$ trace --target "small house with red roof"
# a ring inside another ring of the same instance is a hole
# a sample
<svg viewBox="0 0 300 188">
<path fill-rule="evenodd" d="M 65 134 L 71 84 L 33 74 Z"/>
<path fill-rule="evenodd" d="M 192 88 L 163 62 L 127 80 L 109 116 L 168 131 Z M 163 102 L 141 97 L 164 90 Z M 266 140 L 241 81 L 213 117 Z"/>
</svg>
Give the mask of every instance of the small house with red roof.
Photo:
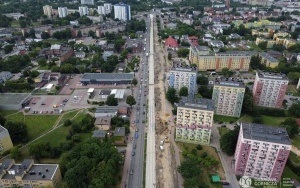
<svg viewBox="0 0 300 188">
<path fill-rule="evenodd" d="M 170 36 L 169 35 L 169 39 L 168 37 L 165 41 L 165 46 L 168 48 L 170 48 L 174 50 L 177 50 L 179 46 L 176 39 Z"/>
</svg>

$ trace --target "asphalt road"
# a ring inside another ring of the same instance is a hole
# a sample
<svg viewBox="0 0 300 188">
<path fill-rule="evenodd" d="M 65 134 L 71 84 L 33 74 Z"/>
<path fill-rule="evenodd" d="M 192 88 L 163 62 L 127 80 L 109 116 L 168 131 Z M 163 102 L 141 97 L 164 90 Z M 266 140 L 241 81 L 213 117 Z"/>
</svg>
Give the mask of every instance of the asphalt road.
<svg viewBox="0 0 300 188">
<path fill-rule="evenodd" d="M 148 89 L 148 57 L 146 57 L 146 53 L 149 52 L 149 44 L 147 41 L 145 47 L 146 49 L 141 58 L 140 67 L 138 73 L 136 73 L 136 77 L 138 81 L 135 91 L 134 96 L 136 100 L 136 104 L 133 110 L 136 110 L 136 116 L 135 125 L 138 130 L 134 134 L 132 142 L 132 154 L 130 162 L 130 170 L 128 179 L 126 187 L 131 188 L 139 188 L 143 187 L 143 179 L 144 159 L 144 155 L 145 133 L 145 126 L 147 114 L 146 103 L 147 103 Z M 145 36 L 146 40 L 149 41 L 149 27 L 150 29 L 149 20 L 149 16 L 146 21 L 147 29 Z"/>
</svg>

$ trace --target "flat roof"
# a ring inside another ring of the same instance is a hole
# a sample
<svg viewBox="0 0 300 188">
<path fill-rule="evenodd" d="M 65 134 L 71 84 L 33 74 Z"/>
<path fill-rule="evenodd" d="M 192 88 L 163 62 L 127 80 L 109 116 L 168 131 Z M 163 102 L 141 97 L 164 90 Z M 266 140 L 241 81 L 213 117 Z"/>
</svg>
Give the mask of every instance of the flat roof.
<svg viewBox="0 0 300 188">
<path fill-rule="evenodd" d="M 31 95 L 28 93 L 0 93 L 0 106 L 3 105 L 17 105 L 22 103 Z"/>
<path fill-rule="evenodd" d="M 102 91 L 98 94 L 101 95 L 110 95 L 111 91 L 112 90 L 100 90 Z"/>
<path fill-rule="evenodd" d="M 209 99 L 205 99 L 201 98 L 202 99 L 192 98 L 182 97 L 182 100 L 178 103 L 178 107 L 189 108 L 197 109 L 201 110 L 205 110 L 214 111 L 214 104 L 213 100 Z"/>
<path fill-rule="evenodd" d="M 231 79 L 229 78 L 219 78 L 221 79 L 216 78 L 214 82 L 214 85 L 224 86 L 231 87 L 236 87 L 245 88 L 245 86 L 242 80 L 240 80 L 232 78 Z"/>
<path fill-rule="evenodd" d="M 247 123 L 243 122 L 242 121 L 241 126 L 243 132 L 243 136 L 246 140 L 247 139 L 262 141 L 276 143 L 288 145 L 292 145 L 287 132 L 286 129 L 286 128 L 274 126 L 259 124 L 251 123 Z"/>
<path fill-rule="evenodd" d="M 107 81 L 114 81 L 127 80 L 129 81 L 133 79 L 134 75 L 133 73 L 85 73 L 82 77 L 80 81 L 88 81 L 92 80 Z"/>
<path fill-rule="evenodd" d="M 4 127 L 0 125 L 0 133 L 7 131 L 8 130 Z"/>
<path fill-rule="evenodd" d="M 110 126 L 111 121 L 111 117 L 97 117 L 94 123 L 94 125 L 103 124 L 109 124 Z"/>
<path fill-rule="evenodd" d="M 261 52 L 263 53 L 260 53 L 260 57 L 261 56 L 266 59 L 270 61 L 270 63 L 279 63 L 279 61 L 275 58 L 269 54 L 265 52 Z"/>
<path fill-rule="evenodd" d="M 99 138 L 105 138 L 106 132 L 107 131 L 99 130 L 95 130 L 93 133 L 92 137 Z"/>
<path fill-rule="evenodd" d="M 176 65 L 178 64 L 174 65 L 173 66 L 171 69 L 171 71 L 175 71 L 186 72 L 197 72 L 197 67 L 187 66 Z"/>
<path fill-rule="evenodd" d="M 278 80 L 288 80 L 287 76 L 285 74 L 281 73 L 265 72 L 258 72 L 257 74 L 259 78 L 271 79 Z"/>
<path fill-rule="evenodd" d="M 89 88 L 87 92 L 87 93 L 91 93 L 94 92 L 94 88 Z"/>
<path fill-rule="evenodd" d="M 106 113 L 117 112 L 118 111 L 118 107 L 116 106 L 100 106 L 102 107 L 97 107 L 95 113 Z"/>
</svg>

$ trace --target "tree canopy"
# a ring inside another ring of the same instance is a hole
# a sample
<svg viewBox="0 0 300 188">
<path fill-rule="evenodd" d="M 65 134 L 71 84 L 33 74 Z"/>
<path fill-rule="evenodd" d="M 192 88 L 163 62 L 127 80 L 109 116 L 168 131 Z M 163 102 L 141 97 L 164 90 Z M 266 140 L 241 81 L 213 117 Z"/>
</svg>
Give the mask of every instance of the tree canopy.
<svg viewBox="0 0 300 188">
<path fill-rule="evenodd" d="M 184 86 L 180 88 L 179 92 L 179 96 L 188 96 L 188 88 Z"/>
<path fill-rule="evenodd" d="M 69 154 L 64 161 L 67 163 L 63 165 L 67 168 L 66 169 L 64 179 L 69 187 L 76 188 L 88 187 L 89 188 L 95 187 L 100 188 L 104 188 L 114 186 L 116 185 L 120 177 L 116 176 L 120 169 L 120 164 L 123 160 L 117 149 L 113 147 L 110 143 L 106 142 L 101 142 L 100 140 L 92 138 L 79 144 L 72 149 Z"/>
<path fill-rule="evenodd" d="M 126 103 L 132 107 L 132 105 L 135 105 L 136 103 L 136 102 L 135 98 L 131 95 L 129 95 L 128 97 L 127 95 L 126 102 Z"/>
<path fill-rule="evenodd" d="M 220 146 L 223 152 L 225 152 L 227 155 L 232 156 L 235 152 L 237 142 L 238 138 L 239 131 L 240 127 L 237 127 L 233 130 L 231 130 L 226 133 L 222 136 L 221 135 L 220 142 Z"/>
<path fill-rule="evenodd" d="M 208 85 L 209 81 L 207 77 L 201 75 L 197 77 L 197 84 L 202 85 Z"/>
<path fill-rule="evenodd" d="M 299 127 L 295 119 L 293 118 L 288 118 L 284 120 L 280 125 L 280 126 L 285 127 L 290 138 L 292 138 L 299 133 Z"/>
<path fill-rule="evenodd" d="M 177 95 L 176 89 L 174 88 L 169 87 L 166 94 L 166 98 L 170 103 L 175 104 L 173 103 L 178 102 L 179 99 Z"/>
<path fill-rule="evenodd" d="M 293 103 L 289 109 L 288 110 L 289 115 L 295 117 L 300 117 L 300 103 Z"/>
<path fill-rule="evenodd" d="M 118 101 L 115 97 L 115 94 L 110 95 L 108 96 L 106 101 L 106 105 L 111 106 L 117 106 L 118 105 Z"/>
<path fill-rule="evenodd" d="M 28 140 L 28 132 L 26 124 L 22 122 L 20 122 L 6 121 L 5 125 L 4 126 L 8 131 L 10 135 L 11 139 L 14 144 L 23 143 L 27 142 Z"/>
</svg>

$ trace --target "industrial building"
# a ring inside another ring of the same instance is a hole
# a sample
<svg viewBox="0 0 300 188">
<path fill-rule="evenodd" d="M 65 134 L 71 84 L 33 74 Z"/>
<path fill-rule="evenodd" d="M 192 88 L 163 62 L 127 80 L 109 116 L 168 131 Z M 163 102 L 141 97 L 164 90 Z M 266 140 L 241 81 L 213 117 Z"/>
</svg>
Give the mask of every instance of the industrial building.
<svg viewBox="0 0 300 188">
<path fill-rule="evenodd" d="M 29 102 L 31 98 L 31 94 L 27 93 L 0 93 L 0 110 L 19 110 L 28 105 Z"/>
<path fill-rule="evenodd" d="M 83 85 L 92 84 L 100 84 L 111 85 L 130 84 L 134 77 L 134 74 L 132 73 L 85 73 L 80 80 L 80 81 Z"/>
<path fill-rule="evenodd" d="M 243 82 L 241 80 L 229 79 L 223 78 L 225 79 L 215 79 L 214 84 L 212 98 L 215 104 L 215 113 L 219 115 L 231 116 L 236 117 L 240 117 L 245 91 L 245 86 Z"/>
<path fill-rule="evenodd" d="M 261 72 L 256 72 L 256 76 L 254 84 L 253 89 L 254 104 L 260 106 L 276 108 L 281 108 L 288 85 L 289 80 L 288 79 L 286 75 L 281 73 Z"/>
<path fill-rule="evenodd" d="M 239 176 L 248 176 L 254 178 L 263 178 L 280 181 L 281 177 L 292 146 L 286 128 L 280 127 L 271 126 L 259 124 L 245 123 L 241 123 L 241 125 L 235 153 L 234 157 L 235 161 L 235 174 Z"/>
<path fill-rule="evenodd" d="M 206 99 L 199 99 L 183 98 L 178 104 L 177 108 L 176 133 L 176 141 L 195 143 L 209 144 L 211 136 L 213 122 L 214 108 L 214 104 L 212 100 Z"/>
</svg>

